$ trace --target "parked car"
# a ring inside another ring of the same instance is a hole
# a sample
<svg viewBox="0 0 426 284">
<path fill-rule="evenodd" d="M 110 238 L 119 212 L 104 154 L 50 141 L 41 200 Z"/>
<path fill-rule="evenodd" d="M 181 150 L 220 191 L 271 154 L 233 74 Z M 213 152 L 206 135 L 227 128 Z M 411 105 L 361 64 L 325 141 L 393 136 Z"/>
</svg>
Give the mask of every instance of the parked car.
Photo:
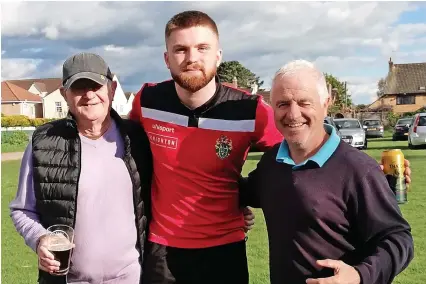
<svg viewBox="0 0 426 284">
<path fill-rule="evenodd" d="M 409 148 L 413 148 L 416 146 L 426 145 L 426 113 L 419 113 L 415 114 L 412 121 L 413 121 L 409 129 L 408 136 L 408 144 Z"/>
<path fill-rule="evenodd" d="M 350 118 L 343 118 L 341 119 L 334 119 L 334 121 L 341 134 L 342 140 L 350 145 L 359 149 L 367 149 L 367 143 L 366 134 L 361 124 L 358 119 Z"/>
<path fill-rule="evenodd" d="M 363 127 L 365 130 L 367 138 L 372 137 L 379 137 L 383 138 L 384 136 L 384 127 L 380 120 L 376 119 L 367 119 L 363 121 Z"/>
<path fill-rule="evenodd" d="M 392 138 L 393 141 L 400 140 L 407 140 L 408 138 L 408 134 L 409 128 L 412 122 L 412 118 L 410 117 L 405 117 L 407 118 L 402 118 L 398 120 L 394 128 L 394 132 Z"/>
<path fill-rule="evenodd" d="M 328 124 L 332 126 L 336 129 L 336 132 L 339 137 L 341 137 L 341 134 L 335 123 L 333 118 L 331 117 L 326 117 L 325 116 L 324 123 Z"/>
</svg>

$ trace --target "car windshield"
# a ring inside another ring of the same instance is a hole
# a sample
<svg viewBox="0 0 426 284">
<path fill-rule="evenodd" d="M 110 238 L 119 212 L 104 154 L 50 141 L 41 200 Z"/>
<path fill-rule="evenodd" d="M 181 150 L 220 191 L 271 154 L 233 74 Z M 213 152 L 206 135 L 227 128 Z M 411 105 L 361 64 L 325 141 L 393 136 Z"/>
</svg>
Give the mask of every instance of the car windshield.
<svg viewBox="0 0 426 284">
<path fill-rule="evenodd" d="M 398 120 L 397 124 L 399 125 L 403 125 L 410 124 L 412 119 L 401 119 L 399 120 Z"/>
<path fill-rule="evenodd" d="M 419 119 L 418 126 L 426 126 L 426 116 L 421 116 Z"/>
<path fill-rule="evenodd" d="M 361 128 L 359 122 L 355 120 L 342 120 L 340 121 L 335 121 L 336 125 L 340 128 L 342 129 L 357 128 Z"/>
<path fill-rule="evenodd" d="M 369 126 L 380 126 L 380 121 L 376 120 L 371 120 L 373 121 L 364 121 L 364 125 Z"/>
</svg>

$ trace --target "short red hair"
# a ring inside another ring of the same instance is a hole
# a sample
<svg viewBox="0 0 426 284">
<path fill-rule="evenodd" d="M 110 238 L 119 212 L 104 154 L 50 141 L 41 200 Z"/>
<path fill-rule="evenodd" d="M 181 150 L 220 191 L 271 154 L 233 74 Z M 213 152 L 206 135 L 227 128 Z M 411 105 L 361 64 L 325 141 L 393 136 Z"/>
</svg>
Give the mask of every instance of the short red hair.
<svg viewBox="0 0 426 284">
<path fill-rule="evenodd" d="M 208 27 L 219 37 L 218 29 L 216 24 L 212 18 L 205 13 L 199 11 L 195 11 L 185 11 L 175 15 L 168 22 L 165 29 L 165 35 L 166 41 L 171 33 L 176 30 L 200 26 Z"/>
</svg>

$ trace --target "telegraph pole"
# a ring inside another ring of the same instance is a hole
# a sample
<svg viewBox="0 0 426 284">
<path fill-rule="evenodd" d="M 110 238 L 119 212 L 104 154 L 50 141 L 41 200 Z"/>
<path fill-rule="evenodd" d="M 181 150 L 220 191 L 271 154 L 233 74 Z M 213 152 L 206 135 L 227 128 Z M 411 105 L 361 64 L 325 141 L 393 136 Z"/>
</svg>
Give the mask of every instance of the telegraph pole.
<svg viewBox="0 0 426 284">
<path fill-rule="evenodd" d="M 347 107 L 347 83 L 345 80 L 344 84 L 345 92 L 345 110 Z"/>
</svg>

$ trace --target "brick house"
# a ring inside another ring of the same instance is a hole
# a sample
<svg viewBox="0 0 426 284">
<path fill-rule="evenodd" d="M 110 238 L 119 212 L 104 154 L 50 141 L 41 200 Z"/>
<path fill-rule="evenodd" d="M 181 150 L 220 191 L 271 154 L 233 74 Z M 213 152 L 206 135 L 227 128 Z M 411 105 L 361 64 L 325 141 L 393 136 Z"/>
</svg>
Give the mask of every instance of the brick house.
<svg viewBox="0 0 426 284">
<path fill-rule="evenodd" d="M 68 110 L 68 107 L 66 102 L 60 93 L 59 89 L 62 84 L 61 78 L 42 78 L 38 79 L 7 80 L 2 82 L 1 96 L 2 114 L 9 115 L 19 114 L 26 115 L 31 118 L 60 118 L 65 116 Z M 9 89 L 17 98 L 21 98 L 24 94 L 31 97 L 31 103 L 28 99 L 26 104 L 20 102 L 22 110 L 18 112 L 15 101 L 15 107 L 13 111 L 9 105 L 8 98 L 12 98 Z M 7 86 L 10 88 L 3 88 L 3 86 Z"/>
<path fill-rule="evenodd" d="M 25 115 L 31 118 L 39 118 L 43 117 L 42 106 L 42 99 L 40 96 L 36 95 L 21 87 L 6 81 L 1 83 L 1 113 L 5 115 Z"/>
<path fill-rule="evenodd" d="M 426 62 L 422 63 L 394 64 L 390 58 L 389 63 L 389 69 L 384 90 L 384 94 L 373 103 L 367 107 L 369 111 L 391 110 L 395 113 L 402 114 L 408 112 L 414 112 L 426 106 Z"/>
</svg>

